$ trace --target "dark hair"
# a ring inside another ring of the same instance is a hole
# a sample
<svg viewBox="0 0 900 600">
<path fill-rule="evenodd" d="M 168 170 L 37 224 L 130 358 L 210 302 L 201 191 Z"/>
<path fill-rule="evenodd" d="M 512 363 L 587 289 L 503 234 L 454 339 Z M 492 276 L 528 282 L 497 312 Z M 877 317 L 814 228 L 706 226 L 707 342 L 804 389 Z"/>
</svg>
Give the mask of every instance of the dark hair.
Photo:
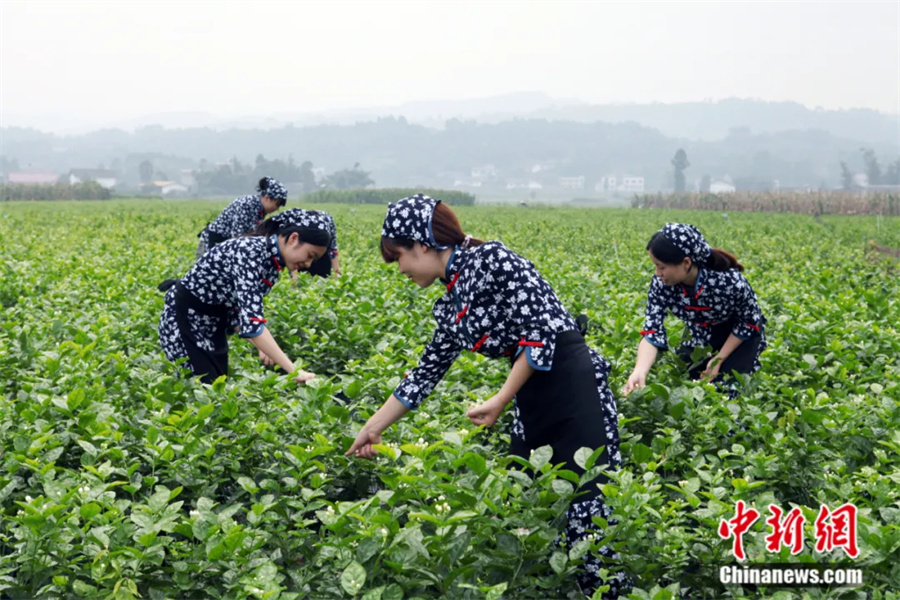
<svg viewBox="0 0 900 600">
<path fill-rule="evenodd" d="M 315 246 L 320 246 L 329 247 L 331 243 L 331 236 L 329 232 L 325 230 L 313 227 L 296 226 L 288 224 L 283 224 L 276 216 L 265 220 L 246 236 L 263 237 L 267 237 L 276 234 L 281 237 L 287 237 L 296 232 L 300 242 L 310 243 Z"/>
<path fill-rule="evenodd" d="M 294 226 L 289 226 L 278 230 L 277 236 L 287 238 L 296 232 L 298 235 L 298 240 L 302 243 L 308 243 L 314 246 L 329 247 L 331 243 L 331 235 L 327 230 L 312 227 Z"/>
<path fill-rule="evenodd" d="M 246 234 L 248 236 L 269 236 L 275 234 L 279 234 L 281 230 L 290 226 L 288 219 L 288 215 L 292 213 L 290 210 L 283 213 L 271 217 L 263 221 L 253 230 Z M 306 213 L 320 215 L 320 211 L 314 210 L 310 210 Z"/>
<path fill-rule="evenodd" d="M 646 247 L 658 260 L 664 263 L 673 265 L 681 263 L 687 255 L 670 241 L 660 230 L 652 236 Z M 734 269 L 742 272 L 744 268 L 732 254 L 720 249 L 712 249 L 712 253 L 705 263 L 698 265 L 715 271 L 723 271 Z"/>
<path fill-rule="evenodd" d="M 451 209 L 442 202 L 435 206 L 432 219 L 432 232 L 437 243 L 446 246 L 464 245 L 468 248 L 476 247 L 484 243 L 481 239 L 470 238 L 466 242 L 466 237 L 456 216 Z M 396 261 L 399 256 L 398 248 L 411 249 L 416 241 L 406 238 L 389 238 L 382 236 L 381 241 L 381 253 L 384 261 L 388 263 Z"/>
<path fill-rule="evenodd" d="M 257 187 L 257 192 L 262 195 L 268 195 L 268 190 L 270 183 L 271 178 L 267 177 L 264 177 L 259 180 Z M 277 206 L 281 207 L 285 206 L 287 198 L 285 197 L 273 198 L 269 196 L 271 198 L 275 201 Z"/>
</svg>

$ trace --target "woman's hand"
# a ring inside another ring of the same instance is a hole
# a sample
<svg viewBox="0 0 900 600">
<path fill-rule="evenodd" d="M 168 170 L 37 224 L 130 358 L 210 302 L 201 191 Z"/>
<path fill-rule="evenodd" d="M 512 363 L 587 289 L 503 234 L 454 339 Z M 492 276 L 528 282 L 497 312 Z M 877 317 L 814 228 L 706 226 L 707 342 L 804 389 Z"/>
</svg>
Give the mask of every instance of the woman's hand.
<svg viewBox="0 0 900 600">
<path fill-rule="evenodd" d="M 345 454 L 345 456 L 353 456 L 357 458 L 365 458 L 370 459 L 375 457 L 379 453 L 373 448 L 373 444 L 381 444 L 381 434 L 374 431 L 367 422 L 360 431 L 352 444 Z"/>
<path fill-rule="evenodd" d="M 259 350 L 259 360 L 266 366 L 272 366 L 275 364 L 274 360 L 267 355 L 261 350 Z"/>
<path fill-rule="evenodd" d="M 645 387 L 646 383 L 646 372 L 634 370 L 628 379 L 623 391 L 624 395 L 629 395 L 633 390 Z"/>
<path fill-rule="evenodd" d="M 720 356 L 716 355 L 710 359 L 705 369 L 702 373 L 700 379 L 712 382 L 718 377 L 721 365 L 724 361 Z"/>
<path fill-rule="evenodd" d="M 294 378 L 296 382 L 300 384 L 304 384 L 316 376 L 314 373 L 303 371 L 301 370 L 296 373 Z"/>
<path fill-rule="evenodd" d="M 499 418 L 507 403 L 495 395 L 484 403 L 467 411 L 466 415 L 474 425 L 485 425 L 487 428 L 493 426 Z"/>
</svg>

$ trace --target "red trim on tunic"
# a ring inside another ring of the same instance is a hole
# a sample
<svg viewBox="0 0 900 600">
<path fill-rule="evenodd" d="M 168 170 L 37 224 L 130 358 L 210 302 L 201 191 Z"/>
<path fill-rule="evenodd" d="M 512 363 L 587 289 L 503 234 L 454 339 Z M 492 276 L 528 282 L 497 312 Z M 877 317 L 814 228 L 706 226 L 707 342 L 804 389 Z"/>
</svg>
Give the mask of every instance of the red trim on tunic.
<svg viewBox="0 0 900 600">
<path fill-rule="evenodd" d="M 527 346 L 532 347 L 543 347 L 545 343 L 541 342 L 525 341 L 524 337 L 519 341 L 518 345 L 521 347 Z"/>
<path fill-rule="evenodd" d="M 478 351 L 489 337 L 489 335 L 488 334 L 484 334 L 480 340 L 472 347 L 470 351 L 474 352 Z"/>
</svg>

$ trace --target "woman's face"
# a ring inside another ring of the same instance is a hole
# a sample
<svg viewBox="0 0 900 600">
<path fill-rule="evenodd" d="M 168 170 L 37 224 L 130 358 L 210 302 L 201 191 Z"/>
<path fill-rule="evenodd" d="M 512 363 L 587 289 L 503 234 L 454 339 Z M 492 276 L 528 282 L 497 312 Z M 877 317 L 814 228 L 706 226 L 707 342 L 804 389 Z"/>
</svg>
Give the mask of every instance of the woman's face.
<svg viewBox="0 0 900 600">
<path fill-rule="evenodd" d="M 264 208 L 265 214 L 271 214 L 279 209 L 278 203 L 267 195 L 263 195 L 261 199 Z"/>
<path fill-rule="evenodd" d="M 295 232 L 290 235 L 281 247 L 282 255 L 286 263 L 287 268 L 291 271 L 301 271 L 309 269 L 313 262 L 323 256 L 327 250 L 324 246 L 316 246 L 309 243 L 299 241 L 299 235 Z"/>
<path fill-rule="evenodd" d="M 686 279 L 691 267 L 691 258 L 685 257 L 682 262 L 674 265 L 662 262 L 654 256 L 652 252 L 648 250 L 648 254 L 655 267 L 655 273 L 663 282 L 666 286 L 673 286 L 681 283 Z"/>
<path fill-rule="evenodd" d="M 397 262 L 399 271 L 419 286 L 425 288 L 431 285 L 442 273 L 442 266 L 439 252 L 417 242 L 409 249 L 401 247 L 397 248 L 398 255 Z"/>
</svg>

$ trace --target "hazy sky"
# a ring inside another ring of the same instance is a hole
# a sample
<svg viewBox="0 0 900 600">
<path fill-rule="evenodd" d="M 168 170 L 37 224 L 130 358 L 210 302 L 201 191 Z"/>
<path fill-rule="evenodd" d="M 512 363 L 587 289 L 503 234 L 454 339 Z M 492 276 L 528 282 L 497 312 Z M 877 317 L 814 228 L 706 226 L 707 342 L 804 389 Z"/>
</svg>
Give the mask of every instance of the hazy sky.
<svg viewBox="0 0 900 600">
<path fill-rule="evenodd" d="M 737 97 L 793 101 L 826 108 L 865 107 L 900 113 L 900 2 L 611 2 L 418 0 L 404 3 L 375 0 L 356 2 L 133 0 L 102 2 L 38 0 L 0 0 L 0 120 L 3 125 L 32 125 L 69 120 L 83 124 L 175 111 L 204 111 L 225 117 L 400 104 L 412 100 L 467 99 L 535 89 L 559 98 L 575 98 L 593 103 L 628 102 L 670 102 Z"/>
</svg>

